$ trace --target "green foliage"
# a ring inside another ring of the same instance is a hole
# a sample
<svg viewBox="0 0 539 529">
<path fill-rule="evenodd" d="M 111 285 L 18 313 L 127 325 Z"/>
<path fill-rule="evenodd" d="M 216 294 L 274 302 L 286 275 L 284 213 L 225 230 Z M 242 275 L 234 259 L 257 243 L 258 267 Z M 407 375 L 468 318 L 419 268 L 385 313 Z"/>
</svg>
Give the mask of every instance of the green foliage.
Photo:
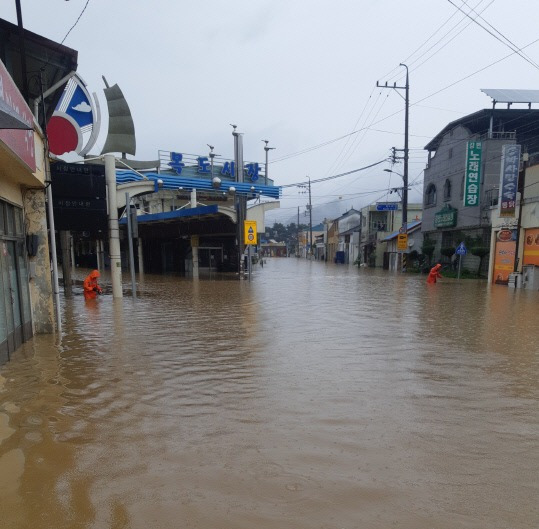
<svg viewBox="0 0 539 529">
<path fill-rule="evenodd" d="M 298 229 L 296 223 L 290 223 L 289 225 L 285 225 L 281 223 L 277 222 L 271 228 L 267 228 L 266 232 L 268 233 L 270 239 L 274 239 L 278 242 L 285 242 L 289 248 L 294 248 L 297 244 L 297 235 Z M 299 230 L 302 231 L 308 229 L 308 226 L 304 224 L 299 224 Z"/>
<path fill-rule="evenodd" d="M 430 265 L 435 248 L 435 241 L 431 239 L 427 238 L 425 238 L 422 245 L 421 250 L 423 255 L 427 257 L 429 265 Z"/>
<path fill-rule="evenodd" d="M 481 258 L 482 258 L 488 254 L 489 254 L 490 250 L 488 247 L 480 246 L 473 247 L 473 245 L 470 249 L 470 253 Z"/>
<path fill-rule="evenodd" d="M 455 251 L 455 248 L 453 247 L 443 247 L 445 248 L 441 248 L 441 254 L 446 257 L 450 258 L 454 255 Z"/>
<path fill-rule="evenodd" d="M 480 277 L 482 267 L 484 259 L 490 252 L 490 248 L 484 245 L 482 237 L 478 236 L 470 240 L 470 253 L 475 256 L 479 257 L 480 261 L 479 260 L 479 265 L 477 271 L 477 276 Z"/>
</svg>

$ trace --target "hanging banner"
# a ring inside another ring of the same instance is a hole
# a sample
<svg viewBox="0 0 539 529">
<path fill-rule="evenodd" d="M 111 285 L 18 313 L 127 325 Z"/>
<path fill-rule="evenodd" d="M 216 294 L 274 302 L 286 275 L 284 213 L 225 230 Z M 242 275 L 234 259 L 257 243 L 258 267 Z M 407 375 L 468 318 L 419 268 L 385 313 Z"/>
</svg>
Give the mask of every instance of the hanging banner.
<svg viewBox="0 0 539 529">
<path fill-rule="evenodd" d="M 521 146 L 514 144 L 502 145 L 502 153 L 500 183 L 499 212 L 499 217 L 515 217 L 516 198 L 520 159 Z"/>
<path fill-rule="evenodd" d="M 479 205 L 479 192 L 481 168 L 482 142 L 478 141 L 478 142 L 473 141 L 471 142 L 467 142 L 467 149 L 465 173 L 464 196 L 464 206 L 466 207 Z"/>
</svg>

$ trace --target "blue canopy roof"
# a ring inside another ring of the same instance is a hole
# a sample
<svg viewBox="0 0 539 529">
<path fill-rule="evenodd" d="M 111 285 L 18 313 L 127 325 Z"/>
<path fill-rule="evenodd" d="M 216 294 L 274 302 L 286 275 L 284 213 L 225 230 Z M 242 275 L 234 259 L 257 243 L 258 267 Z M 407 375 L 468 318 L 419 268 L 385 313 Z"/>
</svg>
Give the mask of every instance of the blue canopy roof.
<svg viewBox="0 0 539 529">
<path fill-rule="evenodd" d="M 252 195 L 253 198 L 260 195 L 278 199 L 281 193 L 281 186 L 270 186 L 249 182 L 221 181 L 220 187 L 217 190 L 213 187 L 210 179 L 184 177 L 167 174 L 150 172 L 143 174 L 150 180 L 156 181 L 159 179 L 163 181 L 162 189 L 177 190 L 182 189 L 188 191 L 193 189 L 207 191 L 229 192 L 230 187 L 234 187 L 239 194 Z M 138 181 L 142 181 L 143 177 L 137 172 L 129 170 L 120 170 L 116 172 L 116 180 L 118 184 Z"/>
</svg>

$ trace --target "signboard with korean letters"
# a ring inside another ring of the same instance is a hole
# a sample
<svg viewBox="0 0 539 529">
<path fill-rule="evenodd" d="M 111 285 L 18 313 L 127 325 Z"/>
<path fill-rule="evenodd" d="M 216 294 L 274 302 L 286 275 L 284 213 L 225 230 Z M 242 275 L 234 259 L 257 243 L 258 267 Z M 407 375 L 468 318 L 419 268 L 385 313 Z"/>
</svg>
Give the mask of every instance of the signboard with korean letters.
<svg viewBox="0 0 539 529">
<path fill-rule="evenodd" d="M 482 147 L 482 142 L 478 141 L 467 142 L 467 149 L 465 175 L 464 196 L 464 206 L 468 207 L 479 206 L 479 194 L 481 167 Z"/>
<path fill-rule="evenodd" d="M 500 178 L 499 217 L 515 217 L 516 198 L 518 182 L 521 146 L 514 144 L 502 145 L 501 173 Z"/>
</svg>

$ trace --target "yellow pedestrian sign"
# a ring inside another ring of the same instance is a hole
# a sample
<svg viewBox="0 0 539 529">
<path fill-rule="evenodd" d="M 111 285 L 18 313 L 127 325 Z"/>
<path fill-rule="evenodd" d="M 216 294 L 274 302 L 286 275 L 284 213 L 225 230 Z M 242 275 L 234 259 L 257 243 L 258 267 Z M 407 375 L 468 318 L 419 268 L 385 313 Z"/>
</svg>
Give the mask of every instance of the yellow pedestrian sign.
<svg viewBox="0 0 539 529">
<path fill-rule="evenodd" d="M 256 221 L 244 221 L 244 243 L 247 245 L 257 245 L 257 230 Z"/>
</svg>

